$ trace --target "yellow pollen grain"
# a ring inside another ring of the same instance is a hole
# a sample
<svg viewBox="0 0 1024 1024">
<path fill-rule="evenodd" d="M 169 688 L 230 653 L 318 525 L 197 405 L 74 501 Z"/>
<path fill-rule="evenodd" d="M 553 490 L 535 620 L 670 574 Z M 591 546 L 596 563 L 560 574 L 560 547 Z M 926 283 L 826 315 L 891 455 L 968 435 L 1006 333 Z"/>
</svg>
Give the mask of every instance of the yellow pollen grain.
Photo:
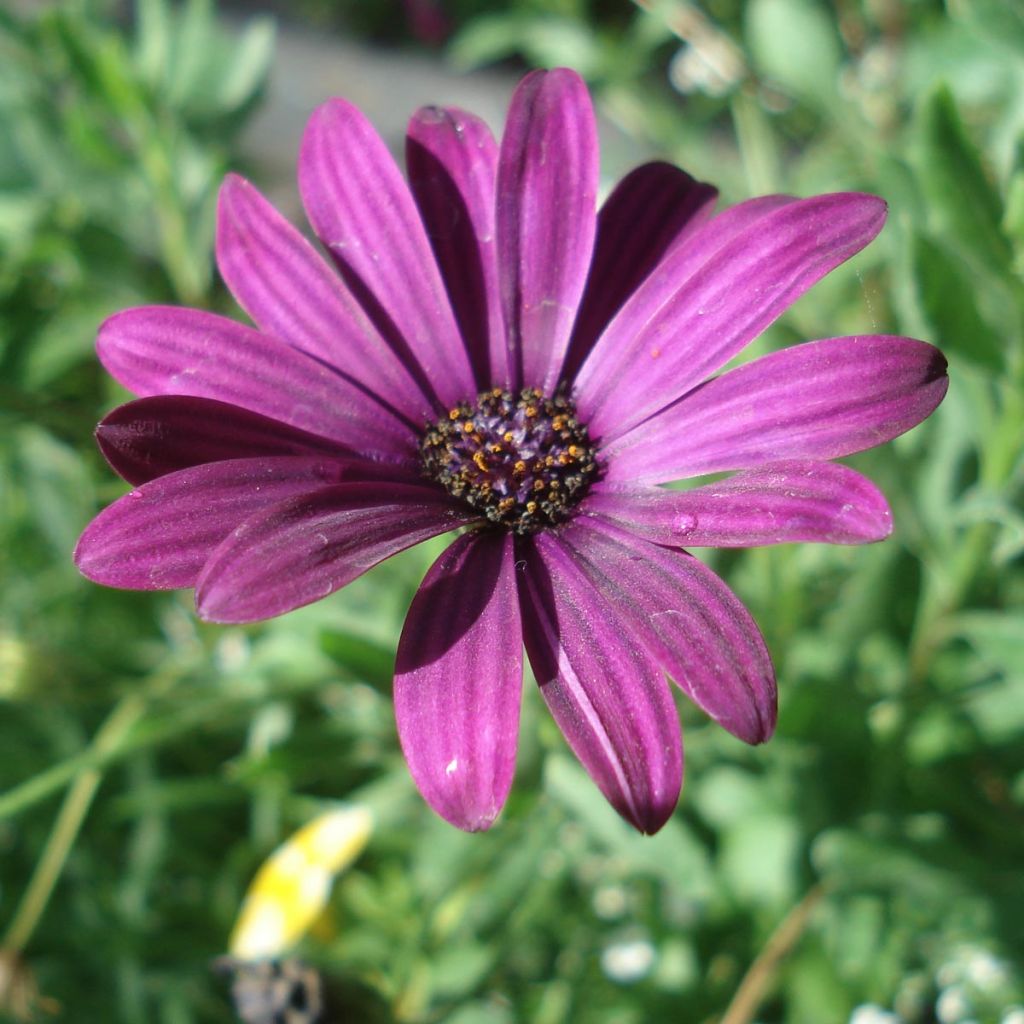
<svg viewBox="0 0 1024 1024">
<path fill-rule="evenodd" d="M 473 461 L 481 471 L 486 472 L 488 467 L 487 466 L 485 453 L 481 451 L 478 451 L 473 454 Z"/>
<path fill-rule="evenodd" d="M 506 497 L 499 502 L 499 510 L 503 512 L 512 508 L 515 504 L 515 499 L 512 497 Z"/>
<path fill-rule="evenodd" d="M 526 509 L 528 514 L 532 515 L 536 513 L 538 507 L 537 502 L 532 500 L 526 503 Z"/>
<path fill-rule="evenodd" d="M 542 479 L 536 479 L 533 484 L 533 490 L 538 492 L 544 489 L 545 484 Z"/>
<path fill-rule="evenodd" d="M 514 435 L 510 430 L 503 435 L 503 439 L 505 443 L 512 443 L 514 440 Z"/>
<path fill-rule="evenodd" d="M 450 420 L 454 422 L 460 418 L 462 414 L 460 409 L 456 407 L 451 409 L 448 414 Z"/>
<path fill-rule="evenodd" d="M 503 450 L 501 444 L 493 443 L 488 446 L 490 451 L 494 454 L 500 454 Z"/>
<path fill-rule="evenodd" d="M 474 431 L 474 425 L 471 420 L 467 420 L 463 422 L 462 427 L 464 433 L 469 434 Z"/>
<path fill-rule="evenodd" d="M 536 406 L 530 405 L 524 409 L 524 413 L 526 417 L 531 418 L 536 417 L 538 411 Z"/>
<path fill-rule="evenodd" d="M 581 455 L 582 451 L 580 447 L 576 445 L 570 445 L 567 450 L 569 455 L 573 458 L 577 458 Z"/>
<path fill-rule="evenodd" d="M 525 474 L 527 467 L 525 461 L 519 459 L 514 465 L 513 470 L 514 474 L 519 475 Z"/>
</svg>

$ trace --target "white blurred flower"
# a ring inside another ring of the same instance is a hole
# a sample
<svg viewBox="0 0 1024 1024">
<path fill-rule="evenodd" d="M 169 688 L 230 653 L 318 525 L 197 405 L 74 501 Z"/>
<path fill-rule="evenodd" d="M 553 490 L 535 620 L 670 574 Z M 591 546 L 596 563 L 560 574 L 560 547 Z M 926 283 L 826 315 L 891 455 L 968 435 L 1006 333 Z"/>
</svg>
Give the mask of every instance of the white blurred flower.
<svg viewBox="0 0 1024 1024">
<path fill-rule="evenodd" d="M 854 1009 L 849 1020 L 849 1024 L 903 1024 L 900 1017 L 874 1004 L 862 1004 Z"/>
<path fill-rule="evenodd" d="M 963 989 L 957 985 L 952 985 L 941 992 L 935 1004 L 935 1013 L 941 1024 L 966 1024 L 966 1020 L 972 1009 L 969 1001 Z"/>
<path fill-rule="evenodd" d="M 1006 963 L 986 950 L 977 949 L 971 952 L 966 962 L 964 971 L 966 979 L 982 992 L 988 992 L 997 988 L 1008 980 L 1009 973 Z"/>
<path fill-rule="evenodd" d="M 615 943 L 606 947 L 601 956 L 601 968 L 609 979 L 624 984 L 632 983 L 640 980 L 649 974 L 655 963 L 656 951 L 651 942 L 645 939 L 635 939 Z"/>
</svg>

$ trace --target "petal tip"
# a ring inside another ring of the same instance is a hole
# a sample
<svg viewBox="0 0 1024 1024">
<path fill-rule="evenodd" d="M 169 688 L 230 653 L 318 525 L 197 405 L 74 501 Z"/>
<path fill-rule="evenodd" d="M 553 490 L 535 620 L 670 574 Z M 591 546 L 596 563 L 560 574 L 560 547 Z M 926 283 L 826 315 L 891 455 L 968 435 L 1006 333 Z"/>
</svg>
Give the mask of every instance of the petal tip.
<svg viewBox="0 0 1024 1024">
<path fill-rule="evenodd" d="M 626 820 L 643 835 L 652 836 L 659 832 L 667 823 L 674 813 L 678 800 L 678 796 L 670 802 L 656 804 L 648 808 L 644 808 L 641 813 L 626 815 Z"/>
</svg>

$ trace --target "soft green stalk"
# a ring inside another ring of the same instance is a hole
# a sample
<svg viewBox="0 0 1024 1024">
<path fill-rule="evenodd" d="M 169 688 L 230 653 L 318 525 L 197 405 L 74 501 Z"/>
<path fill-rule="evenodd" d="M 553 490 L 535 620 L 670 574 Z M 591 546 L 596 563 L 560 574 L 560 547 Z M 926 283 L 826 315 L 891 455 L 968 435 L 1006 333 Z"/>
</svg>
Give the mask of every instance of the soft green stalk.
<svg viewBox="0 0 1024 1024">
<path fill-rule="evenodd" d="M 44 912 L 102 779 L 102 772 L 96 766 L 80 770 L 59 811 L 43 852 L 0 946 L 6 951 L 17 953 L 25 948 Z M 97 734 L 91 746 L 98 758 L 115 749 L 145 713 L 146 702 L 140 694 L 131 694 L 120 701 Z"/>
</svg>

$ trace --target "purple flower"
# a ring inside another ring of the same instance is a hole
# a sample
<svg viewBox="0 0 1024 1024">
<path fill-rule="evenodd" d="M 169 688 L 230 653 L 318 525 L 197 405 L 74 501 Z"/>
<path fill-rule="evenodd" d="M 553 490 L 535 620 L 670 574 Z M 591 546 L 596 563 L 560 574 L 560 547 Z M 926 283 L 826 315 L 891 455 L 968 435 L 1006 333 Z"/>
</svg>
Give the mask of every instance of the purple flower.
<svg viewBox="0 0 1024 1024">
<path fill-rule="evenodd" d="M 220 196 L 216 254 L 222 276 L 256 328 L 199 310 L 151 307 L 123 311 L 101 326 L 97 351 L 110 374 L 141 398 L 116 409 L 98 425 L 98 441 L 111 466 L 136 488 L 100 514 L 86 530 L 75 554 L 82 573 L 106 585 L 143 589 L 194 587 L 201 617 L 234 624 L 278 615 L 332 593 L 390 555 L 435 535 L 462 529 L 429 571 L 410 609 L 397 654 L 395 700 L 400 740 L 417 786 L 437 813 L 464 830 L 487 829 L 505 803 L 515 767 L 524 644 L 542 694 L 570 745 L 614 808 L 644 833 L 659 830 L 677 804 L 683 761 L 678 718 L 666 674 L 711 717 L 749 744 L 767 740 L 776 722 L 773 668 L 758 627 L 724 583 L 683 547 L 877 541 L 891 533 L 890 509 L 873 483 L 832 459 L 883 443 L 925 419 L 946 392 L 945 361 L 933 347 L 909 338 L 869 335 L 811 341 L 712 376 L 820 278 L 864 247 L 883 226 L 885 203 L 866 194 L 758 198 L 711 216 L 716 190 L 661 162 L 641 166 L 621 181 L 597 213 L 598 151 L 591 101 L 577 74 L 557 70 L 528 74 L 515 93 L 500 148 L 480 119 L 456 109 L 423 108 L 411 120 L 407 143 L 408 184 L 361 112 L 341 99 L 325 103 L 308 124 L 299 161 L 299 184 L 308 216 L 334 268 L 245 180 L 230 176 Z M 680 492 L 659 484 L 724 471 L 734 475 Z"/>
</svg>

